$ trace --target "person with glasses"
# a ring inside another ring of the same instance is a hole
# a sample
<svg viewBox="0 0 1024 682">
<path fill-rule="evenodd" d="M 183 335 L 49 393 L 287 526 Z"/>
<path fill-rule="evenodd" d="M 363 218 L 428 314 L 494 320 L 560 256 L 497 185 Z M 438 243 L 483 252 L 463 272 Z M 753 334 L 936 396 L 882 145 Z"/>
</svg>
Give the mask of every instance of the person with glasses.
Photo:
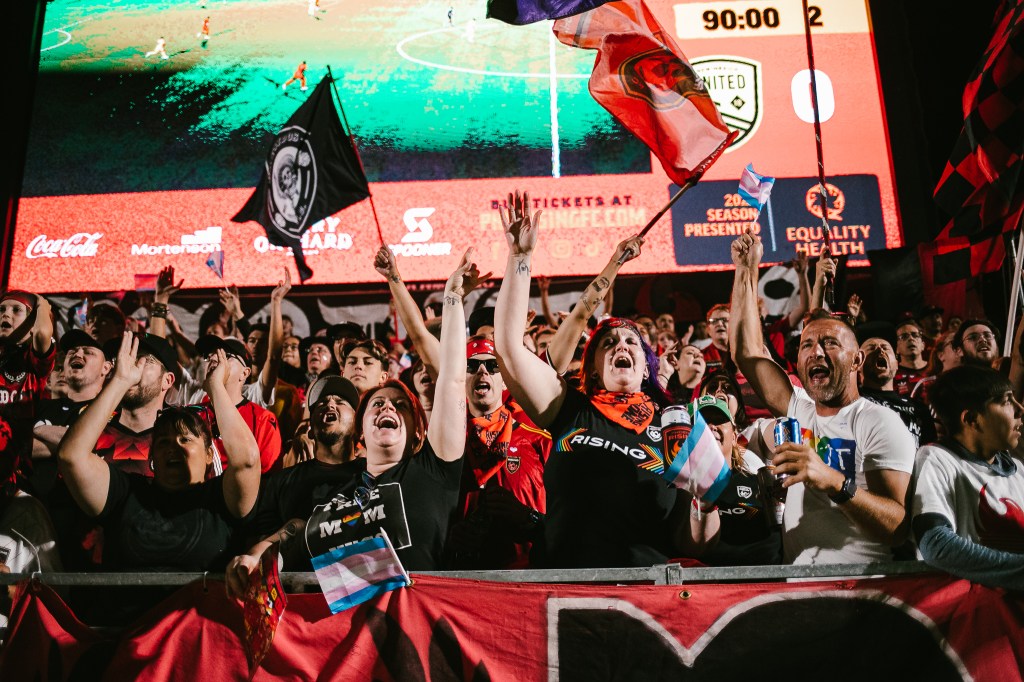
<svg viewBox="0 0 1024 682">
<path fill-rule="evenodd" d="M 928 376 L 927 369 L 927 360 L 924 355 L 925 349 L 925 339 L 922 329 L 914 320 L 907 320 L 896 326 L 896 352 L 899 359 L 898 369 L 893 380 L 894 389 L 901 397 L 909 397 L 918 383 Z"/>
<path fill-rule="evenodd" d="M 453 527 L 448 545 L 449 569 L 520 569 L 530 567 L 532 546 L 543 534 L 542 523 L 546 505 L 543 477 L 545 464 L 551 447 L 551 438 L 548 433 L 518 419 L 516 406 L 503 403 L 505 383 L 500 371 L 493 341 L 483 336 L 474 336 L 467 343 L 467 378 L 466 393 L 469 414 L 460 498 L 458 521 Z"/>
<path fill-rule="evenodd" d="M 363 444 L 365 455 L 343 465 L 352 482 L 340 489 L 330 503 L 316 508 L 309 519 L 294 519 L 231 562 L 225 575 L 229 595 L 241 596 L 264 551 L 274 544 L 303 538 L 311 556 L 320 556 L 347 540 L 361 539 L 348 534 L 365 530 L 370 523 L 381 523 L 386 528 L 405 570 L 419 571 L 436 570 L 442 567 L 443 548 L 457 503 L 465 444 L 466 402 L 466 323 L 463 299 L 483 281 L 469 249 L 447 281 L 444 292 L 438 372 L 432 414 L 428 425 L 421 407 L 407 387 L 398 380 L 390 380 L 362 395 L 356 413 L 354 438 Z M 332 509 L 347 509 L 363 500 L 355 526 L 347 525 L 354 519 L 329 517 Z M 408 531 L 399 533 L 385 525 L 404 517 Z M 401 499 L 401 506 L 379 507 L 375 500 L 390 500 Z M 355 488 L 365 488 L 367 493 L 357 492 Z"/>
<path fill-rule="evenodd" d="M 803 432 L 803 442 L 778 445 L 773 460 L 776 474 L 789 474 L 783 485 L 788 490 L 782 530 L 785 562 L 803 564 L 857 563 L 893 560 L 893 548 L 902 544 L 906 535 L 907 503 L 915 448 L 913 437 L 894 412 L 861 397 L 856 380 L 865 360 L 854 331 L 847 323 L 824 312 L 811 314 L 802 331 L 796 367 L 802 388 L 796 388 L 765 348 L 756 304 L 758 269 L 764 249 L 759 237 L 748 230 L 732 243 L 732 259 L 736 268 L 732 297 L 736 328 L 736 363 L 775 416 L 797 418 Z"/>
<path fill-rule="evenodd" d="M 707 327 L 711 342 L 703 351 L 706 369 L 705 374 L 710 375 L 723 371 L 735 376 L 736 368 L 730 356 L 729 335 L 729 328 L 731 313 L 728 304 L 716 304 L 710 308 L 707 314 Z"/>
<path fill-rule="evenodd" d="M 664 562 L 678 553 L 673 534 L 688 520 L 688 502 L 661 478 L 660 412 L 669 399 L 657 382 L 658 359 L 632 320 L 611 317 L 597 324 L 585 348 L 580 372 L 581 390 L 574 390 L 554 369 L 523 346 L 522 339 L 529 299 L 533 255 L 537 244 L 539 212 L 532 214 L 529 194 L 516 192 L 499 211 L 510 250 L 496 308 L 496 350 L 512 395 L 536 425 L 552 433 L 553 447 L 543 474 L 548 506 L 544 527 L 547 565 L 568 568 L 646 566 Z M 640 255 L 639 250 L 624 253 L 627 261 Z"/>
<path fill-rule="evenodd" d="M 333 358 L 330 339 L 325 335 L 312 335 L 301 340 L 299 350 L 305 372 L 305 376 L 299 388 L 305 389 L 310 385 L 323 373 L 336 368 Z"/>
<path fill-rule="evenodd" d="M 953 336 L 952 347 L 959 357 L 961 364 L 982 367 L 992 367 L 1000 357 L 999 338 L 999 332 L 990 321 L 978 319 L 965 320 Z"/>
<path fill-rule="evenodd" d="M 207 480 L 206 471 L 216 456 L 212 434 L 198 410 L 186 407 L 169 407 L 156 414 L 149 437 L 147 477 L 132 474 L 94 454 L 110 414 L 142 383 L 157 361 L 143 349 L 142 339 L 127 331 L 117 346 L 114 376 L 69 430 L 58 451 L 61 474 L 80 509 L 104 527 L 103 567 L 115 571 L 221 571 L 232 554 L 232 542 L 241 522 L 255 508 L 260 478 L 258 445 L 225 386 L 228 376 L 226 354 L 218 349 L 218 360 L 208 374 L 205 385 L 223 439 L 228 465 L 223 476 Z"/>
</svg>

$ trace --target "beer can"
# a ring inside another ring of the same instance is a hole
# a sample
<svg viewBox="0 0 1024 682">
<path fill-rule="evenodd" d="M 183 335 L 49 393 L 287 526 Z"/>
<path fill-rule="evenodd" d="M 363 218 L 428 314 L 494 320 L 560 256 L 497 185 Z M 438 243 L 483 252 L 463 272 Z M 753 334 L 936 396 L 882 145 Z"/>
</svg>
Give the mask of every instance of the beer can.
<svg viewBox="0 0 1024 682">
<path fill-rule="evenodd" d="M 667 469 L 672 463 L 692 429 L 692 419 L 687 405 L 673 405 L 663 408 L 661 419 L 662 432 L 662 441 L 664 457 L 664 465 Z"/>
<path fill-rule="evenodd" d="M 774 437 L 775 445 L 781 445 L 785 443 L 791 443 L 802 444 L 802 435 L 798 419 L 787 417 L 780 417 L 775 420 L 774 431 Z"/>
</svg>

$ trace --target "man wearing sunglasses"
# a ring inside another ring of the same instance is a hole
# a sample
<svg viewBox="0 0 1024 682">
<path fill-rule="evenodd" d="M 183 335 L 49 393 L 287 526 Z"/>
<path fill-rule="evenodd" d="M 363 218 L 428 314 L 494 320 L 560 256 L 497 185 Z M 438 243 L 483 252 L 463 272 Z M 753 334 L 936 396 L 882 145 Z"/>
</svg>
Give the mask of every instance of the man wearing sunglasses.
<svg viewBox="0 0 1024 682">
<path fill-rule="evenodd" d="M 544 465 L 551 447 L 551 437 L 546 432 L 518 421 L 512 409 L 502 401 L 505 385 L 500 371 L 493 341 L 485 336 L 473 336 L 467 343 L 467 377 L 468 429 L 460 497 L 460 521 L 452 528 L 449 546 L 453 568 L 472 569 L 516 569 L 529 567 L 532 541 L 537 535 L 546 506 L 543 479 Z"/>
</svg>

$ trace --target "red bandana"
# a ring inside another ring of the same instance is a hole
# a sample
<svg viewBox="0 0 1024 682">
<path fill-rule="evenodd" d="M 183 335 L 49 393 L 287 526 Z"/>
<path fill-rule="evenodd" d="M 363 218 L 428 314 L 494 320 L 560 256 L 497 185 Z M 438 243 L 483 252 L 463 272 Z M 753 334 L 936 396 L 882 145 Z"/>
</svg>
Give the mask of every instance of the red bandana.
<svg viewBox="0 0 1024 682">
<path fill-rule="evenodd" d="M 655 408 L 653 401 L 649 396 L 641 392 L 632 393 L 610 392 L 598 389 L 591 397 L 592 404 L 607 418 L 613 422 L 638 434 L 650 425 L 654 416 Z"/>
<path fill-rule="evenodd" d="M 514 424 L 513 414 L 506 405 L 501 405 L 488 416 L 470 418 L 467 439 L 467 467 L 472 471 L 478 486 L 482 487 L 504 464 L 506 458 Z"/>
</svg>

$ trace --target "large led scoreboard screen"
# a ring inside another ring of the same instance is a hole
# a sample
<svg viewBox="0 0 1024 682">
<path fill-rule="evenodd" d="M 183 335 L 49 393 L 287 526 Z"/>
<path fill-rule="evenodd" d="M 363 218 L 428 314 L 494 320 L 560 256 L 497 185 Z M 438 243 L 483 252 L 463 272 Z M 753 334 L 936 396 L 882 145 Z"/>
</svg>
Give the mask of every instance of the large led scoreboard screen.
<svg viewBox="0 0 1024 682">
<path fill-rule="evenodd" d="M 102 0 L 86 3 L 57 0 L 47 5 L 38 83 L 11 265 L 11 285 L 44 292 L 132 289 L 135 276 L 173 265 L 190 287 L 212 287 L 221 283 L 205 264 L 210 252 L 224 251 L 225 279 L 240 285 L 272 285 L 293 262 L 287 251 L 269 245 L 260 225 L 229 222 L 252 192 L 273 136 L 330 68 L 371 184 L 384 239 L 396 252 L 407 280 L 443 280 L 466 247 L 475 245 L 485 270 L 502 271 L 505 248 L 496 207 L 512 188 L 528 189 L 544 216 L 534 272 L 551 276 L 590 275 L 601 270 L 616 243 L 636 232 L 663 206 L 674 190 L 654 156 L 594 101 L 586 88 L 595 53 L 558 44 L 548 21 L 519 28 L 484 18 L 484 1 L 388 0 L 374 3 L 339 0 L 194 1 Z M 729 243 L 737 232 L 753 224 L 765 240 L 767 261 L 790 260 L 799 249 L 815 253 L 822 235 L 810 93 L 801 0 L 647 2 L 705 80 L 726 122 L 741 133 L 723 157 L 650 233 L 643 254 L 626 272 L 681 272 L 729 267 Z M 833 243 L 856 264 L 871 250 L 902 244 L 881 91 L 865 0 L 813 0 L 811 12 Z M 379 242 L 370 204 L 365 201 L 313 225 L 302 243 L 317 284 L 380 281 L 371 264 Z M 778 179 L 769 205 L 758 218 L 735 194 L 741 171 L 747 164 Z M 281 87 L 305 60 L 308 91 L 297 82 Z"/>
</svg>

